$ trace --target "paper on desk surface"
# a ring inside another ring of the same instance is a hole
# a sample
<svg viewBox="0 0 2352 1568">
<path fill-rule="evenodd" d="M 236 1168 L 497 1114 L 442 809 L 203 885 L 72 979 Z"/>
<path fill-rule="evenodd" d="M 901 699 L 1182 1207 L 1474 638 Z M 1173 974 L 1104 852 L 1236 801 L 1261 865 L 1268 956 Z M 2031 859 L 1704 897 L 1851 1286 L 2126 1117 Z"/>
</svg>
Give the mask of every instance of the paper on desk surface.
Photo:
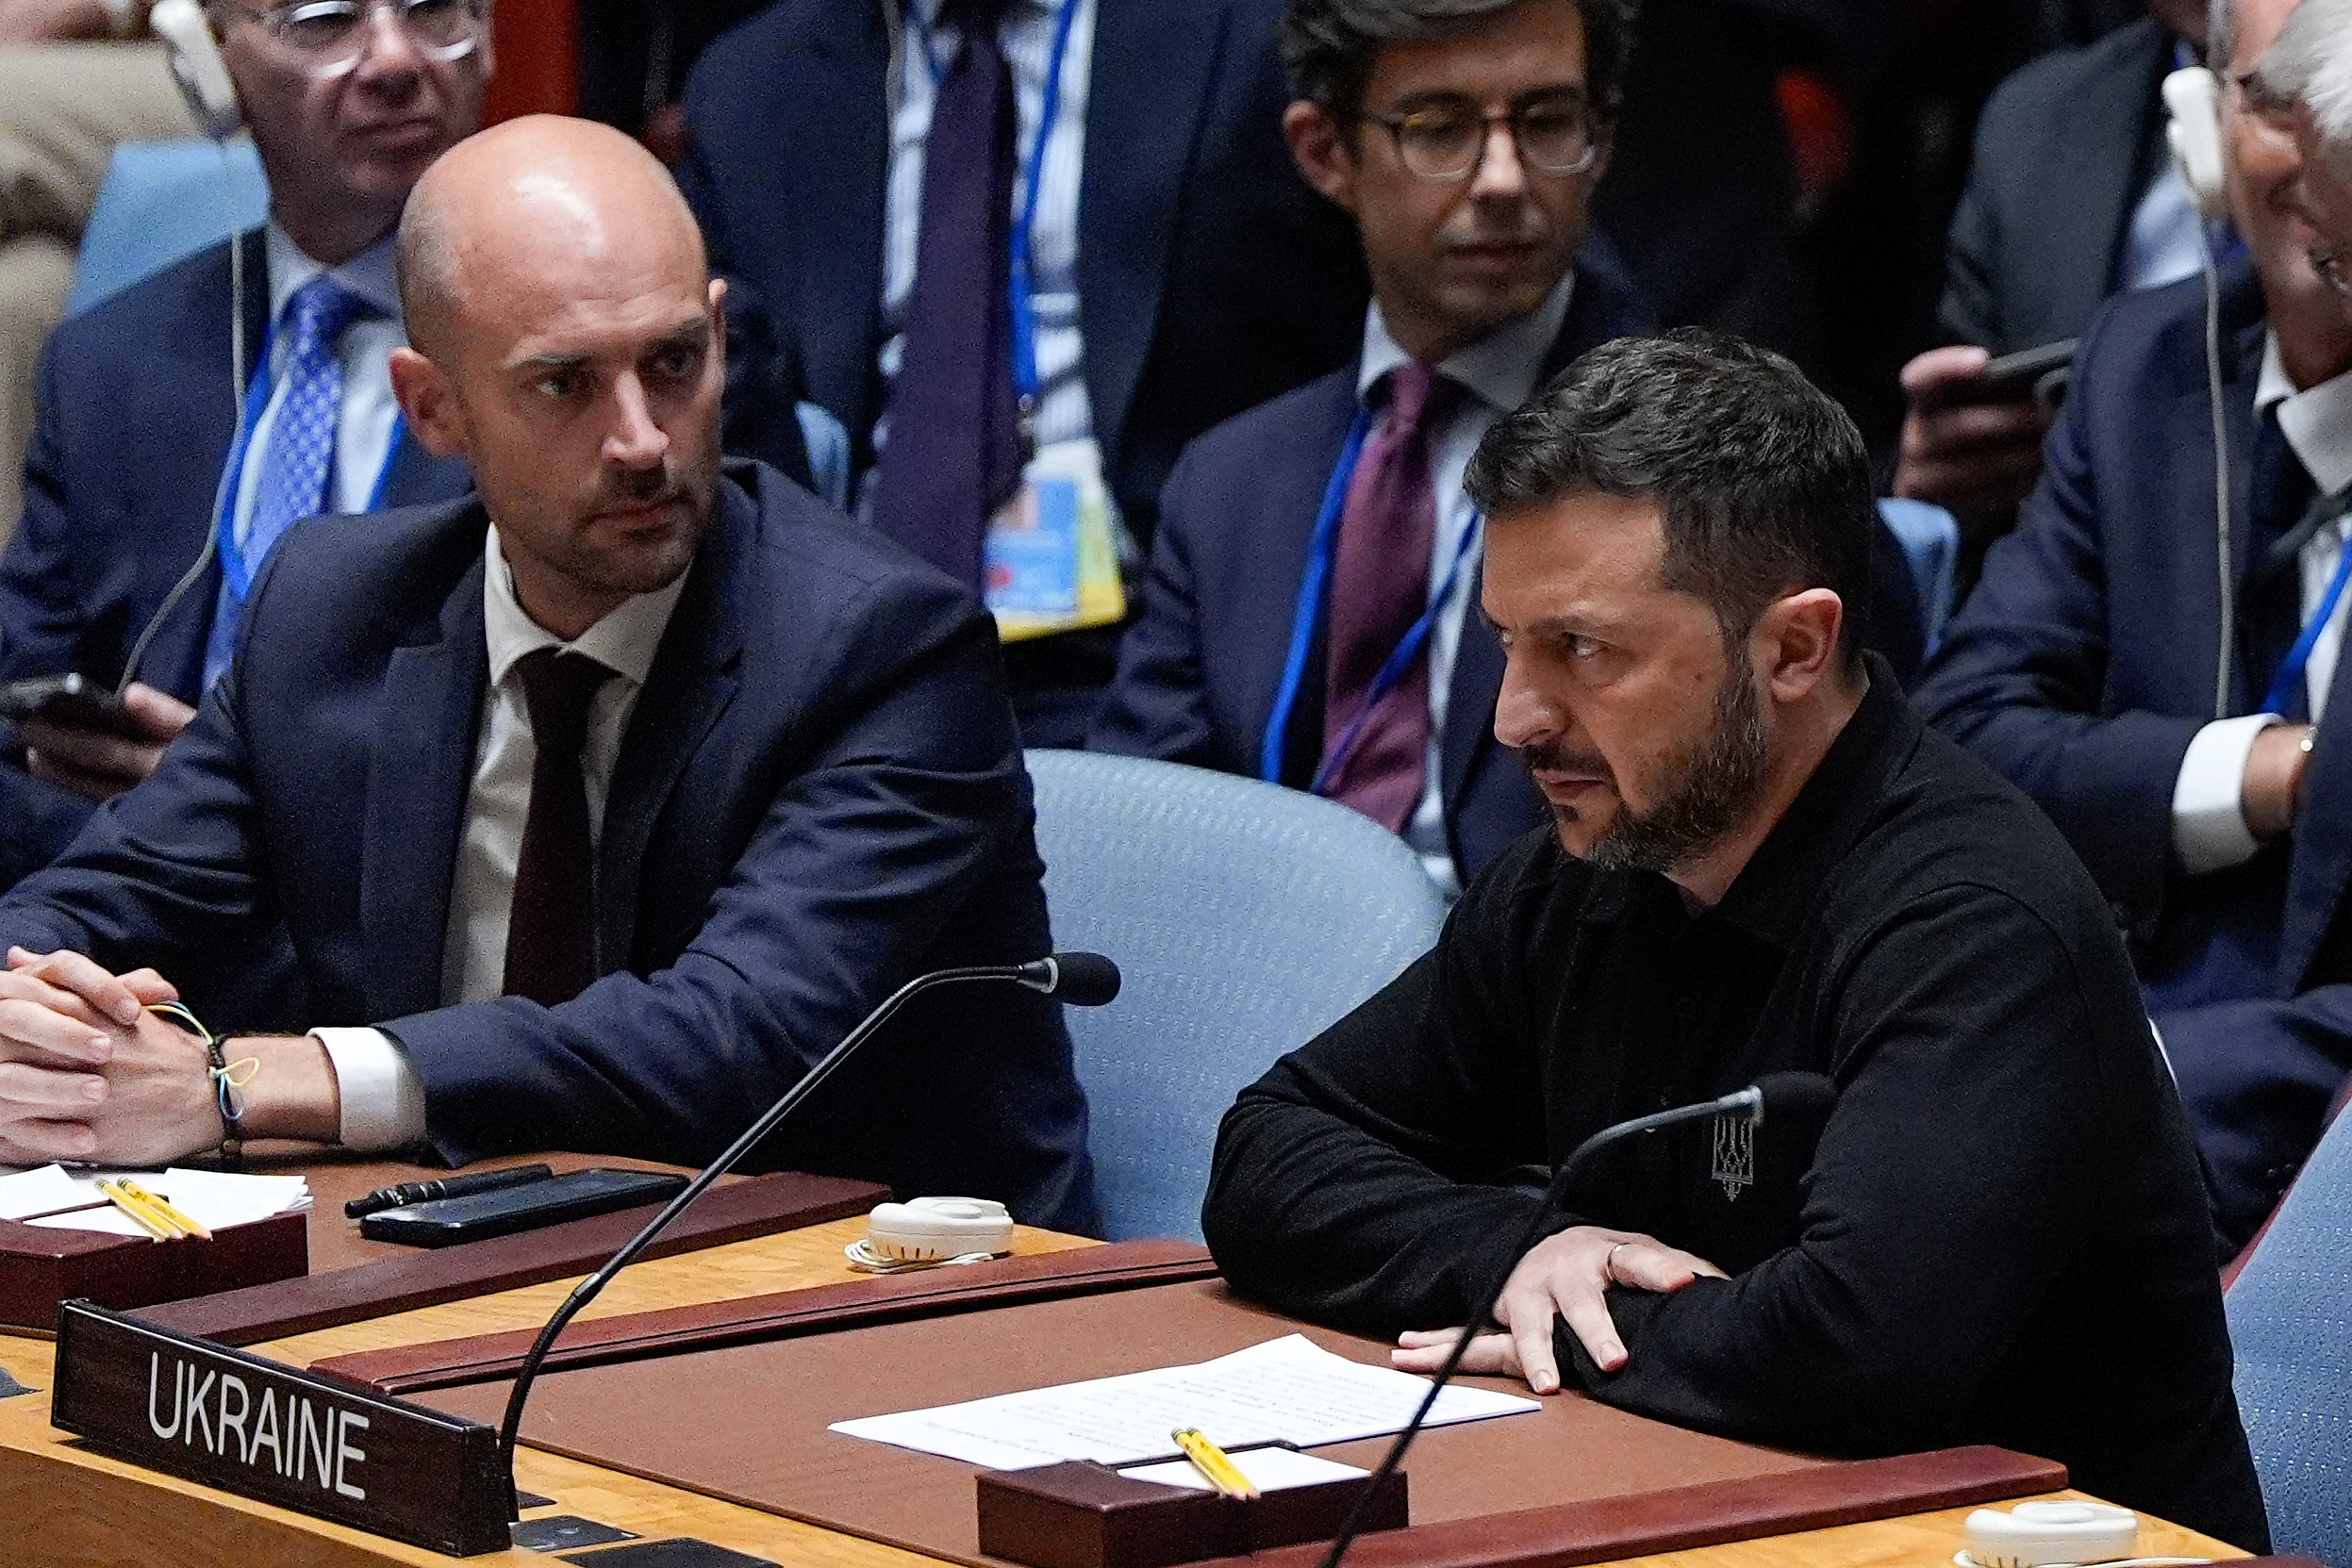
<svg viewBox="0 0 2352 1568">
<path fill-rule="evenodd" d="M 1192 1426 L 1224 1448 L 1279 1441 L 1308 1447 L 1394 1433 L 1404 1427 L 1428 1391 L 1427 1380 L 1394 1369 L 1364 1365 L 1321 1349 L 1302 1335 L 1291 1335 L 1200 1363 L 1039 1389 L 916 1411 L 836 1422 L 830 1430 L 998 1469 L 1017 1469 L 1078 1459 L 1116 1465 L 1166 1456 L 1172 1451 L 1171 1430 Z M 1534 1399 L 1456 1385 L 1441 1395 L 1427 1423 L 1433 1427 L 1538 1410 Z"/>
<path fill-rule="evenodd" d="M 162 1197 L 207 1229 L 218 1230 L 311 1206 L 306 1180 L 300 1176 L 260 1176 L 174 1167 L 159 1171 L 125 1171 L 80 1167 L 71 1170 L 53 1164 L 0 1177 L 0 1219 L 21 1219 L 41 1228 L 94 1230 L 110 1234 L 143 1236 L 147 1233 L 111 1206 L 57 1214 L 54 1211 L 107 1201 L 96 1186 L 100 1180 L 125 1175 L 148 1191 Z"/>
</svg>

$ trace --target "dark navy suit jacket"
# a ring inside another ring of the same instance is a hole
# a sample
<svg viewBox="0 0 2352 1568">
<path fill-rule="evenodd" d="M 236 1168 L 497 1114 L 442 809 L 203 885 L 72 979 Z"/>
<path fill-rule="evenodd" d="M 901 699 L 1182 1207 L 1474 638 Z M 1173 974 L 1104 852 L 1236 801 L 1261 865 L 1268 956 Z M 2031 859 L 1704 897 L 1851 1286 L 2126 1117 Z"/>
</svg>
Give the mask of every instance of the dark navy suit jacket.
<svg viewBox="0 0 2352 1568">
<path fill-rule="evenodd" d="M 1148 544 L 1162 484 L 1184 442 L 1211 425 L 1339 365 L 1353 353 L 1368 291 L 1359 248 L 1348 219 L 1306 187 L 1291 163 L 1279 125 L 1288 98 L 1272 41 L 1283 0 L 1109 1 L 1097 8 L 1079 207 L 1078 286 L 1085 338 L 1085 375 L 1106 472 L 1128 526 Z M 709 47 L 690 76 L 686 104 L 692 146 L 680 176 L 721 271 L 756 293 L 798 359 L 806 395 L 846 422 L 863 468 L 880 410 L 885 187 L 888 161 L 886 0 L 782 0 Z"/>
<path fill-rule="evenodd" d="M 304 974 L 314 1024 L 378 1024 L 398 1039 L 423 1081 L 431 1147 L 453 1164 L 505 1150 L 559 1147 L 701 1164 L 712 1157 L 894 986 L 936 966 L 1027 961 L 1051 948 L 1032 807 L 991 623 L 969 592 L 765 468 L 734 466 L 625 734 L 598 846 L 596 982 L 553 1009 L 518 999 L 441 1007 L 444 932 L 488 677 L 483 600 L 485 516 L 478 501 L 318 523 L 285 537 L 257 587 L 242 652 L 153 778 L 101 810 L 64 859 L 0 900 L 4 940 L 86 951 L 111 967 L 200 968 L 224 937 L 282 917 Z M 912 1006 L 754 1157 L 762 1164 L 884 1180 L 903 1192 L 999 1197 L 1032 1223 L 1084 1229 L 1093 1219 L 1085 1112 L 1056 1003 L 1010 985 L 943 992 Z"/>
<path fill-rule="evenodd" d="M 1357 411 L 1357 369 L 1350 365 L 1224 423 L 1191 445 L 1168 486 L 1142 618 L 1127 635 L 1119 672 L 1089 732 L 1089 749 L 1160 758 L 1255 777 L 1291 636 L 1296 602 L 1325 490 Z M 1499 643 L 1474 610 L 1466 617 L 1449 693 L 1441 784 L 1449 849 L 1464 882 L 1548 815 L 1527 773 L 1492 737 L 1492 718 L 1504 667 Z M 1582 253 L 1567 315 L 1547 359 L 1542 381 L 1597 344 L 1648 329 L 1648 315 L 1598 241 Z M 1322 733 L 1322 630 L 1318 627 L 1313 660 L 1285 739 L 1284 783 L 1304 788 L 1317 765 Z"/>
<path fill-rule="evenodd" d="M 40 362 L 36 391 L 37 421 L 27 454 L 23 520 L 0 557 L 0 681 L 74 671 L 110 685 L 120 680 L 134 643 L 203 550 L 223 470 L 239 427 L 239 397 L 258 362 L 269 315 L 266 266 L 258 231 L 245 237 L 246 363 L 231 381 L 230 256 L 225 242 L 170 268 L 58 326 Z M 55 858 L 91 815 L 89 801 L 26 775 L 12 734 L 0 764 L 0 889 Z M 141 680 L 194 704 L 222 574 L 217 560 L 191 583 L 140 658 Z M 453 499 L 469 487 L 464 465 L 434 458 L 412 439 L 402 439 L 387 481 L 387 504 L 406 505 Z"/>
<path fill-rule="evenodd" d="M 2352 726 L 2323 726 L 2292 837 L 2238 867 L 2192 878 L 2172 849 L 2172 793 L 2191 739 L 2213 716 L 2220 617 L 2211 419 L 2205 363 L 2203 284 L 2193 281 L 2116 298 L 2095 320 L 2079 355 L 2066 409 L 2047 446 L 2047 472 L 2026 504 L 2019 528 L 1990 550 L 1980 583 L 1951 627 L 1916 695 L 1924 713 L 2014 781 L 2054 818 L 2116 906 L 2207 1159 L 2225 1238 L 2244 1240 L 2316 1140 L 2325 1108 L 2352 1061 L 2352 960 L 2339 913 L 2352 874 Z M 2230 593 L 2238 600 L 2229 712 L 2253 713 L 2299 616 L 2292 565 L 2261 595 L 2246 586 L 2261 547 L 2246 516 L 2254 401 L 2264 334 L 2262 296 L 2243 262 L 2225 272 L 2223 404 L 2234 487 Z M 2327 713 L 2352 712 L 2352 659 L 2339 665 Z"/>
</svg>

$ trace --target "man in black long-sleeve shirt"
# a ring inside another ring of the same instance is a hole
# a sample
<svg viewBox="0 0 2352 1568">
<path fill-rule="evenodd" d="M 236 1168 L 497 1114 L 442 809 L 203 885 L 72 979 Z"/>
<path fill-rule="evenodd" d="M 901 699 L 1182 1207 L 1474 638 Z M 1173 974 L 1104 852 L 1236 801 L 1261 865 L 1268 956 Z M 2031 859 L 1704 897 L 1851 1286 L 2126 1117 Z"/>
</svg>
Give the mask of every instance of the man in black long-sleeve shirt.
<svg viewBox="0 0 2352 1568">
<path fill-rule="evenodd" d="M 1482 1285 L 1510 1270 L 1503 1302 L 1466 1364 L 1556 1390 L 1563 1375 L 1613 1405 L 1750 1440 L 1856 1456 L 1994 1442 L 2062 1461 L 2081 1488 L 2258 1549 L 2268 1536 L 2235 1399 L 2206 1208 L 2184 1122 L 2106 905 L 2056 831 L 2007 784 L 1922 725 L 1855 636 L 1866 611 L 1868 469 L 1852 425 L 1782 360 L 1709 334 L 1680 334 L 1597 350 L 1481 445 L 1470 485 L 1491 518 L 1483 601 L 1508 652 L 1497 733 L 1526 758 L 1557 819 L 1473 883 L 1431 955 L 1244 1093 L 1222 1127 L 1203 1223 L 1219 1263 L 1237 1288 L 1312 1319 L 1403 1337 L 1399 1364 L 1433 1370 Z M 1825 1123 L 1708 1124 L 1648 1138 L 1603 1158 L 1536 1249 L 1510 1256 L 1548 1167 L 1609 1122 L 1726 1093 L 1779 1069 L 1828 1073 L 1840 1094 Z"/>
</svg>

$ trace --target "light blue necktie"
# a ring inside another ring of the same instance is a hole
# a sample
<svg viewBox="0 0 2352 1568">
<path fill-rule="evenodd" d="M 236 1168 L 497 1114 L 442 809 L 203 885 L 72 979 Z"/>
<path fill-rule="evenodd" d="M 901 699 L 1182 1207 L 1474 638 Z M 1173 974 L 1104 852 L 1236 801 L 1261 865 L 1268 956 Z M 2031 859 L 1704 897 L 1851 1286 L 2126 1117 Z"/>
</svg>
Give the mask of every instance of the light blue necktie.
<svg viewBox="0 0 2352 1568">
<path fill-rule="evenodd" d="M 207 689 L 226 668 L 236 648 L 246 595 L 272 550 L 292 523 L 323 511 L 334 465 L 344 380 L 336 347 L 343 331 L 368 305 L 323 273 L 297 289 L 288 303 L 285 326 L 291 338 L 285 366 L 285 388 L 260 467 L 254 505 L 241 548 L 224 554 L 223 586 L 207 651 L 204 683 Z"/>
</svg>

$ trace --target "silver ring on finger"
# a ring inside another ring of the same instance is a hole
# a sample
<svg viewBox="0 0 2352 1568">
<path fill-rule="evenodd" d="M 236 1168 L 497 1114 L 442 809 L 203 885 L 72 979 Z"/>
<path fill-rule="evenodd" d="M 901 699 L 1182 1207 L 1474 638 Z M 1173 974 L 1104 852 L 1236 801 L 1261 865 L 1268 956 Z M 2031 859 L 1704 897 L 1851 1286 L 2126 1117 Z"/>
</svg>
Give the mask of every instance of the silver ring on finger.
<svg viewBox="0 0 2352 1568">
<path fill-rule="evenodd" d="M 1632 1243 L 1620 1241 L 1610 1247 L 1604 1257 L 1603 1278 L 1610 1283 L 1624 1283 L 1615 1274 L 1614 1268 L 1614 1261 L 1617 1252 Z"/>
</svg>

